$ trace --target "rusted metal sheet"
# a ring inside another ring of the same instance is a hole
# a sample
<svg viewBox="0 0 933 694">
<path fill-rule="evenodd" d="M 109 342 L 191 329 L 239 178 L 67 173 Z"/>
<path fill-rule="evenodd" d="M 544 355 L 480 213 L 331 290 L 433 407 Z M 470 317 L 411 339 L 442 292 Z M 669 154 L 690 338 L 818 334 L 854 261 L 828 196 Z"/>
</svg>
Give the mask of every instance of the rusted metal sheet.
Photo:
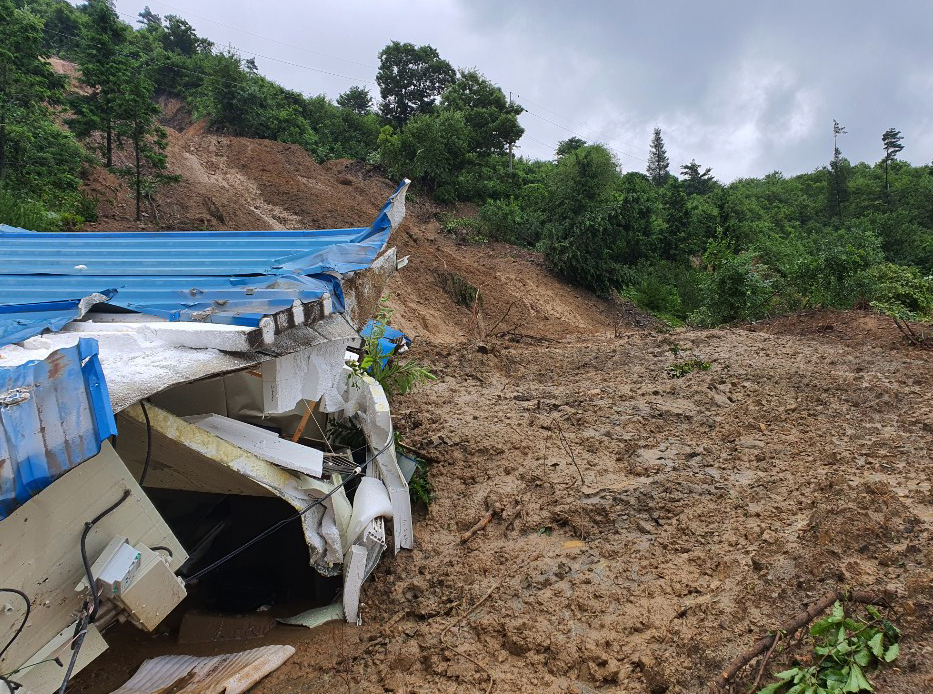
<svg viewBox="0 0 933 694">
<path fill-rule="evenodd" d="M 169 691 L 173 694 L 241 694 L 282 665 L 296 652 L 293 647 L 285 645 L 273 645 L 242 652 L 210 657 L 202 657 L 178 655 L 164 656 L 145 661 L 132 678 L 111 694 L 155 694 Z"/>
<path fill-rule="evenodd" d="M 84 338 L 74 346 L 53 351 L 44 359 L 0 369 L 0 519 L 4 518 L 71 468 L 96 455 L 100 450 L 101 441 L 117 432 L 105 379 L 98 358 L 98 348 L 96 340 Z"/>
</svg>

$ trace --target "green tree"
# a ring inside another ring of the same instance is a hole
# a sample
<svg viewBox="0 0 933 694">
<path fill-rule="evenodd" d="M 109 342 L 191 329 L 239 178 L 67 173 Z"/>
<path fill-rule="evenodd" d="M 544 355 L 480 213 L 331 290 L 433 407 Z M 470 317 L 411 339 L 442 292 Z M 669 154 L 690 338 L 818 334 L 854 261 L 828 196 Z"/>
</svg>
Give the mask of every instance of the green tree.
<svg viewBox="0 0 933 694">
<path fill-rule="evenodd" d="M 895 160 L 900 151 L 904 150 L 904 145 L 902 144 L 903 137 L 900 132 L 894 128 L 890 128 L 883 133 L 882 138 L 883 148 L 885 153 L 883 158 L 885 177 L 885 195 L 890 196 L 889 173 L 889 164 Z"/>
<path fill-rule="evenodd" d="M 649 149 L 649 156 L 647 169 L 648 177 L 655 186 L 659 187 L 663 186 L 669 175 L 669 161 L 664 144 L 660 128 L 655 127 Z"/>
<path fill-rule="evenodd" d="M 120 140 L 127 140 L 133 155 L 133 166 L 121 168 L 118 172 L 131 180 L 135 194 L 136 221 L 141 221 L 141 201 L 144 194 L 151 199 L 157 185 L 177 179 L 166 175 L 167 163 L 165 152 L 167 141 L 165 130 L 158 124 L 157 119 L 162 109 L 153 101 L 154 85 L 146 75 L 142 63 L 131 64 L 131 73 L 116 105 L 118 117 L 117 135 Z"/>
<path fill-rule="evenodd" d="M 102 149 L 107 167 L 113 167 L 113 141 L 114 129 L 117 124 L 116 105 L 130 75 L 130 58 L 126 55 L 131 31 L 129 26 L 120 21 L 109 0 L 89 0 L 79 56 L 82 83 L 91 89 L 90 93 L 78 95 L 71 104 L 76 116 L 68 121 L 74 133 L 80 137 L 88 139 L 96 132 L 103 132 L 105 137 Z"/>
<path fill-rule="evenodd" d="M 10 145 L 10 131 L 22 125 L 44 108 L 43 101 L 59 97 L 64 81 L 54 73 L 50 66 L 44 59 L 46 55 L 43 45 L 43 26 L 40 19 L 26 10 L 18 8 L 11 0 L 0 0 L 0 186 L 7 173 L 7 156 Z"/>
<path fill-rule="evenodd" d="M 379 52 L 380 63 L 376 78 L 381 98 L 380 110 L 383 116 L 393 121 L 398 126 L 403 126 L 412 116 L 427 114 L 435 110 L 437 100 L 449 84 L 454 81 L 456 74 L 450 63 L 442 59 L 436 49 L 429 45 L 417 46 L 411 43 L 392 41 Z"/>
<path fill-rule="evenodd" d="M 659 201 L 660 211 L 660 228 L 656 234 L 656 252 L 661 258 L 671 260 L 681 259 L 699 250 L 691 237 L 691 221 L 687 198 L 684 189 L 684 185 L 672 176 L 660 191 Z"/>
<path fill-rule="evenodd" d="M 29 3 L 31 10 L 44 19 L 45 46 L 49 53 L 64 58 L 72 58 L 79 48 L 81 28 L 81 15 L 80 10 L 70 3 L 63 0 L 43 0 L 38 3 Z"/>
<path fill-rule="evenodd" d="M 156 28 L 162 28 L 162 20 L 160 16 L 152 12 L 149 6 L 147 4 L 142 11 L 138 15 L 137 23 L 141 24 L 145 28 L 153 29 Z"/>
<path fill-rule="evenodd" d="M 209 53 L 213 47 L 213 43 L 206 39 L 198 36 L 191 24 L 182 18 L 175 15 L 166 15 L 164 25 L 164 31 L 162 35 L 163 46 L 166 51 L 179 53 L 190 58 L 198 53 Z"/>
<path fill-rule="evenodd" d="M 842 218 L 842 207 L 848 196 L 847 178 L 848 174 L 848 162 L 842 157 L 840 148 L 838 146 L 838 137 L 848 132 L 834 118 L 833 122 L 834 152 L 830 165 L 830 211 L 838 218 Z"/>
<path fill-rule="evenodd" d="M 559 158 L 563 157 L 587 145 L 585 140 L 575 136 L 573 136 L 559 142 L 555 152 L 556 157 Z"/>
<path fill-rule="evenodd" d="M 460 70 L 457 79 L 444 90 L 441 100 L 441 109 L 461 112 L 470 131 L 470 150 L 474 153 L 483 155 L 506 152 L 509 146 L 518 141 L 524 131 L 517 118 L 524 110 L 521 106 L 508 100 L 502 90 L 475 70 Z"/>
<path fill-rule="evenodd" d="M 409 177 L 422 183 L 442 201 L 449 202 L 457 198 L 456 180 L 466 166 L 470 143 L 470 131 L 461 112 L 443 111 L 438 113 L 416 116 L 396 135 L 389 126 L 383 128 L 380 138 L 381 160 L 394 178 Z"/>
<path fill-rule="evenodd" d="M 708 194 L 713 188 L 715 184 L 715 180 L 712 175 L 710 166 L 701 170 L 700 166 L 693 158 L 690 163 L 681 166 L 681 172 L 684 178 L 684 191 L 689 196 L 698 195 L 702 196 Z"/>
<path fill-rule="evenodd" d="M 338 96 L 336 103 L 340 107 L 361 115 L 369 114 L 372 110 L 373 105 L 372 98 L 369 92 L 365 87 L 354 86 Z"/>
</svg>

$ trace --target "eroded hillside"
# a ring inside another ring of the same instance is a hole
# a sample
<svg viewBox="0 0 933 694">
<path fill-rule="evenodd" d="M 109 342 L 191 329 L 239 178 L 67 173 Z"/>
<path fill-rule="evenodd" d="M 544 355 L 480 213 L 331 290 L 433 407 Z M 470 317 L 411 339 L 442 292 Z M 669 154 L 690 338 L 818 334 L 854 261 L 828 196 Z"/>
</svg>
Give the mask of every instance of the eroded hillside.
<svg viewBox="0 0 933 694">
<path fill-rule="evenodd" d="M 312 631 L 278 626 L 262 642 L 297 644 L 297 656 L 255 689 L 262 694 L 281 692 L 704 692 L 724 666 L 759 637 L 832 589 L 890 589 L 895 595 L 891 614 L 905 632 L 901 660 L 874 678 L 879 692 L 926 691 L 933 687 L 933 581 L 931 455 L 933 361 L 929 354 L 904 347 L 880 318 L 845 312 L 790 318 L 747 329 L 661 332 L 642 327 L 643 318 L 554 279 L 534 253 L 502 245 L 463 245 L 440 230 L 444 210 L 419 196 L 392 242 L 412 260 L 392 281 L 393 322 L 417 339 L 411 354 L 438 375 L 438 381 L 394 403 L 397 427 L 428 460 L 437 499 L 416 521 L 416 548 L 380 564 L 378 579 L 365 584 L 363 628 L 329 624 Z M 395 186 L 362 164 L 340 161 L 318 166 L 300 147 L 213 134 L 188 121 L 178 104 L 168 110 L 170 168 L 185 180 L 160 192 L 148 228 L 308 228 L 364 225 Z M 102 692 L 124 680 L 146 655 L 192 650 L 168 637 L 116 647 L 77 681 L 76 691 Z M 131 200 L 121 181 L 97 171 L 88 184 L 102 199 L 100 229 L 133 228 Z M 669 366 L 696 357 L 711 368 L 670 379 Z M 460 536 L 491 510 L 493 520 L 465 544 Z M 479 290 L 480 298 L 464 301 L 451 276 Z M 790 656 L 778 653 L 774 670 L 788 663 Z M 757 672 L 747 672 L 741 681 L 746 691 Z"/>
</svg>

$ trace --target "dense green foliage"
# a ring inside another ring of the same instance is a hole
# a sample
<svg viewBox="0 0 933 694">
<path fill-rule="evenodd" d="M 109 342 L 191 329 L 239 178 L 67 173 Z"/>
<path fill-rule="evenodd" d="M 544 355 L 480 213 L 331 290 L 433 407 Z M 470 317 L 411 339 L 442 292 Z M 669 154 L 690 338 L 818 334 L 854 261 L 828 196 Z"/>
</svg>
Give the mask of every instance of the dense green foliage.
<svg viewBox="0 0 933 694">
<path fill-rule="evenodd" d="M 254 59 L 218 49 L 178 15 L 157 16 L 147 6 L 133 28 L 120 20 L 109 0 L 91 0 L 76 7 L 62 0 L 0 0 L 0 218 L 39 228 L 73 228 L 95 213 L 79 192 L 81 165 L 95 156 L 129 178 L 141 199 L 151 199 L 158 184 L 165 182 L 164 134 L 158 124 L 157 97 L 179 97 L 216 131 L 298 144 L 319 159 L 350 158 L 381 165 L 390 179 L 408 178 L 440 202 L 471 201 L 480 209 L 475 218 L 454 220 L 447 226 L 465 241 L 503 241 L 541 250 L 550 268 L 570 281 L 605 295 L 620 292 L 665 320 L 706 325 L 757 319 L 780 312 L 815 306 L 870 307 L 894 317 L 902 331 L 917 342 L 906 321 L 929 320 L 933 309 L 933 177 L 929 166 L 911 166 L 897 157 L 908 144 L 894 127 L 881 134 L 878 163 L 850 163 L 839 146 L 846 129 L 833 121 L 833 156 L 826 166 L 789 178 L 777 172 L 724 185 L 694 159 L 679 166 L 670 162 L 658 127 L 650 140 L 648 173 L 623 173 L 608 148 L 572 137 L 558 144 L 553 161 L 512 160 L 511 151 L 523 132 L 518 119 L 524 110 L 475 69 L 456 70 L 431 46 L 393 41 L 379 53 L 379 113 L 367 88 L 353 86 L 333 101 L 288 90 L 262 76 Z M 66 97 L 63 78 L 54 73 L 46 59 L 55 53 L 78 63 L 81 90 Z"/>
</svg>

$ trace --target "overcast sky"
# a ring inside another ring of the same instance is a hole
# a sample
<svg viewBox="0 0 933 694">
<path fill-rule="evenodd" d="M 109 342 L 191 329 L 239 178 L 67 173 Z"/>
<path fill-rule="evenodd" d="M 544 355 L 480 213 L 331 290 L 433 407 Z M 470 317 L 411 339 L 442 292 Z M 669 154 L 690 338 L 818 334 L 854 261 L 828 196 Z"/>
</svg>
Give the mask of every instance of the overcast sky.
<svg viewBox="0 0 933 694">
<path fill-rule="evenodd" d="M 674 172 L 693 157 L 723 181 L 780 170 L 789 175 L 815 169 L 831 158 L 833 117 L 849 130 L 839 143 L 848 159 L 875 162 L 881 157 L 881 132 L 894 126 L 905 135 L 902 158 L 919 165 L 933 160 L 933 52 L 930 48 L 933 6 L 929 1 L 827 0 L 642 1 L 458 0 L 410 0 L 403 2 L 289 0 L 176 0 L 171 4 L 148 0 L 153 13 L 181 15 L 220 47 L 235 46 L 244 58 L 254 56 L 263 74 L 292 89 L 334 97 L 354 84 L 367 86 L 376 97 L 377 52 L 392 39 L 432 45 L 456 67 L 475 67 L 529 109 L 520 119 L 526 130 L 518 151 L 528 157 L 550 159 L 557 142 L 575 134 L 610 146 L 626 170 L 644 170 L 652 128 L 661 127 Z M 129 22 L 147 1 L 117 0 L 117 8 Z"/>
</svg>

